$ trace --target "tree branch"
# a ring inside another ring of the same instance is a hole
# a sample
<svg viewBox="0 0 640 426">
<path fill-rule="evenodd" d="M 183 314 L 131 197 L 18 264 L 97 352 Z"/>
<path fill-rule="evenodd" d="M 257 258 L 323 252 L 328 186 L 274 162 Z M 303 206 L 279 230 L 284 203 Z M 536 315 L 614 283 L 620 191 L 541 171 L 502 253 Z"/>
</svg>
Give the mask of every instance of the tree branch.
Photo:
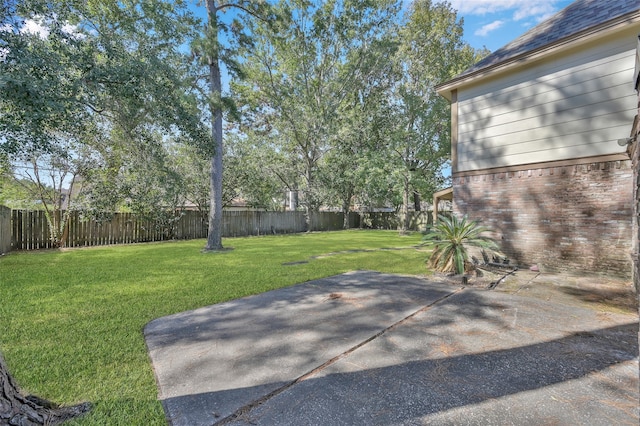
<svg viewBox="0 0 640 426">
<path fill-rule="evenodd" d="M 253 11 L 238 3 L 226 3 L 215 7 L 213 11 L 217 12 L 227 8 L 237 8 L 260 20 L 264 22 L 268 22 L 269 21 L 265 18 L 259 15 Z"/>
</svg>

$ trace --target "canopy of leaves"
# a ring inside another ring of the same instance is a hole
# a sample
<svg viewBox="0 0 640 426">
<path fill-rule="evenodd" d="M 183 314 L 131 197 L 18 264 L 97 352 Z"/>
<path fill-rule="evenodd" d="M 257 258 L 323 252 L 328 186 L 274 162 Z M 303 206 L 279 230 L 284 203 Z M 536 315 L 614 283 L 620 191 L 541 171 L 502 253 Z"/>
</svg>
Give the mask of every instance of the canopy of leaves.
<svg viewBox="0 0 640 426">
<path fill-rule="evenodd" d="M 434 86 L 463 70 L 485 53 L 472 50 L 462 39 L 462 24 L 449 4 L 418 0 L 410 4 L 393 0 L 332 0 L 321 2 L 302 0 L 209 2 L 208 26 L 197 20 L 187 2 L 162 0 L 115 2 L 108 0 L 24 1 L 6 0 L 0 16 L 0 151 L 10 164 L 48 158 L 58 166 L 83 175 L 85 193 L 78 201 L 82 207 L 94 212 L 122 208 L 151 212 L 154 206 L 197 205 L 203 213 L 209 210 L 211 157 L 216 155 L 211 121 L 220 110 L 227 113 L 225 144 L 220 150 L 225 159 L 222 204 L 241 197 L 254 207 L 279 208 L 286 190 L 302 190 L 302 202 L 311 210 L 330 205 L 342 208 L 407 205 L 407 193 L 427 197 L 447 183 L 450 129 L 448 102 L 435 94 Z M 213 91 L 207 67 L 220 60 L 232 77 L 232 96 Z"/>
<path fill-rule="evenodd" d="M 188 143 L 203 151 L 210 150 L 210 134 L 202 113 L 198 69 L 186 46 L 198 33 L 200 25 L 184 1 L 151 0 L 124 2 L 101 0 L 53 2 L 37 0 L 26 0 L 21 2 L 5 1 L 0 24 L 0 150 L 10 162 L 32 163 L 49 157 L 48 169 L 69 170 L 69 164 L 85 163 L 84 171 L 75 168 L 74 173 L 82 173 L 87 189 L 94 193 L 84 201 L 92 203 L 94 209 L 113 208 L 125 199 L 148 210 L 159 204 L 155 198 L 141 197 L 159 191 L 165 194 L 170 171 L 149 174 L 149 164 L 162 165 L 166 154 L 164 140 L 169 136 L 178 141 Z M 132 192 L 134 186 L 149 188 L 155 190 Z"/>
<path fill-rule="evenodd" d="M 277 151 L 285 154 L 296 163 L 295 169 L 299 171 L 297 185 L 304 190 L 304 201 L 309 209 L 316 209 L 327 200 L 325 188 L 319 177 L 328 152 L 347 140 L 347 132 L 352 140 L 367 124 L 358 119 L 350 122 L 357 125 L 358 129 L 348 129 L 339 114 L 350 105 L 359 104 L 375 84 L 384 67 L 390 50 L 388 35 L 399 9 L 399 3 L 391 1 L 328 1 L 320 3 L 292 0 L 283 0 L 274 7 L 281 18 L 276 24 L 268 25 L 260 21 L 253 22 L 251 29 L 255 41 L 251 50 L 244 52 L 248 81 L 244 84 L 236 84 L 234 88 L 244 108 L 244 126 L 261 130 L 266 137 L 279 140 Z M 386 44 L 386 51 L 380 46 Z"/>
</svg>

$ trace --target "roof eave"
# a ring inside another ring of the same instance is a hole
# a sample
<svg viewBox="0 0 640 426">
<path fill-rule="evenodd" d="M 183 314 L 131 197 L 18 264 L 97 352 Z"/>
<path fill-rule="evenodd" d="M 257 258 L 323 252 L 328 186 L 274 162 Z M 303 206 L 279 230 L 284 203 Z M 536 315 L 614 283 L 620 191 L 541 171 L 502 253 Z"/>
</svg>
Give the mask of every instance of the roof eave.
<svg viewBox="0 0 640 426">
<path fill-rule="evenodd" d="M 625 29 L 629 26 L 640 22 L 640 9 L 614 19 L 578 32 L 552 43 L 520 54 L 503 61 L 454 78 L 435 87 L 437 93 L 451 101 L 451 92 L 461 86 L 469 84 L 495 74 L 513 69 L 524 65 L 525 62 L 537 59 L 542 56 L 582 44 L 585 44 L 595 39 L 604 37 L 611 34 Z"/>
</svg>

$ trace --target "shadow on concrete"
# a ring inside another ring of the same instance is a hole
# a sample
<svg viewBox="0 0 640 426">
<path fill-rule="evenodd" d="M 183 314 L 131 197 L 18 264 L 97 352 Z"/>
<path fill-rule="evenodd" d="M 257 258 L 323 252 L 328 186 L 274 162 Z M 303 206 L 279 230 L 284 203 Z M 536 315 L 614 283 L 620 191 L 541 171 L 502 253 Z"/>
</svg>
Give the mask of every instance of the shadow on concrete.
<svg viewBox="0 0 640 426">
<path fill-rule="evenodd" d="M 298 383 L 272 383 L 270 387 L 283 387 L 281 392 L 249 410 L 245 407 L 235 413 L 236 417 L 223 421 L 233 424 L 394 424 L 411 423 L 432 414 L 481 403 L 506 396 L 527 392 L 582 378 L 638 357 L 637 341 L 638 323 L 631 323 L 587 332 L 580 332 L 555 340 L 515 348 L 434 359 L 426 359 L 359 371 L 339 372 L 342 366 L 338 365 Z M 185 395 L 163 401 L 166 406 L 181 406 L 180 415 L 204 411 L 208 412 L 212 423 L 221 421 L 216 409 L 219 405 L 242 399 L 248 394 L 258 394 L 265 389 L 240 388 L 194 395 Z M 629 384 L 603 379 L 599 389 L 592 389 L 600 394 L 600 404 L 610 396 L 637 404 L 637 393 L 629 392 Z M 597 425 L 599 418 L 611 415 L 613 420 L 637 421 L 637 412 L 626 413 L 618 401 L 607 408 L 605 404 L 597 407 L 600 417 L 593 419 Z M 583 409 L 573 405 L 571 416 L 581 411 L 588 418 L 594 401 L 585 397 Z M 171 418 L 173 424 L 198 424 L 194 418 Z M 529 400 L 535 400 L 537 396 L 529 395 Z"/>
<path fill-rule="evenodd" d="M 594 288 L 584 289 L 564 286 L 559 290 L 582 301 L 597 306 L 606 306 L 630 313 L 637 312 L 638 306 L 632 287 L 618 288 Z"/>
<path fill-rule="evenodd" d="M 278 388 L 281 383 L 288 383 L 359 344 L 420 309 L 452 294 L 457 289 L 447 285 L 426 286 L 424 280 L 413 277 L 402 277 L 360 271 L 355 273 L 328 278 L 153 320 L 145 328 L 145 336 L 158 381 L 161 399 L 233 388 L 246 388 L 244 393 L 219 412 L 226 417 L 238 408 Z"/>
<path fill-rule="evenodd" d="M 595 424 L 608 418 L 606 424 L 637 424 L 638 414 L 637 337 L 637 316 L 601 312 L 582 304 L 572 305 L 499 292 L 465 288 L 412 277 L 357 271 L 153 320 L 145 328 L 145 336 L 167 417 L 173 426 L 227 423 L 277 425 L 411 424 L 489 403 L 490 410 L 468 414 L 475 423 L 506 424 L 517 418 L 519 424 L 539 420 L 539 416 L 527 417 L 529 412 L 549 406 L 549 401 L 565 400 L 567 405 L 553 409 L 548 422 L 563 424 Z M 459 419 L 437 419 L 436 424 L 460 424 Z"/>
<path fill-rule="evenodd" d="M 499 424 L 540 420 L 540 413 L 531 418 L 528 414 L 563 399 L 569 405 L 553 408 L 546 417 L 559 424 L 596 424 L 603 419 L 616 420 L 612 424 L 638 423 L 637 363 L 637 317 L 627 315 L 603 314 L 595 310 L 497 292 L 458 287 L 417 278 L 358 271 L 154 320 L 144 330 L 167 417 L 173 426 L 224 424 L 304 425 L 373 424 L 414 424 L 432 420 L 438 424 L 474 422 Z M 477 410 L 458 419 L 450 419 L 451 412 Z M 491 408 L 478 412 L 478 405 L 488 404 Z"/>
</svg>

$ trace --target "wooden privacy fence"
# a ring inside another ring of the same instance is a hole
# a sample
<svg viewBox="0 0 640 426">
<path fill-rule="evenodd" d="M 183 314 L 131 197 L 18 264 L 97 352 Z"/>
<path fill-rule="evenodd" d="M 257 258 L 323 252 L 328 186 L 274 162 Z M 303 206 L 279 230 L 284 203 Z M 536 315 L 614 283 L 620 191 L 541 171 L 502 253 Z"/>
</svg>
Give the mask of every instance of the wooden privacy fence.
<svg viewBox="0 0 640 426">
<path fill-rule="evenodd" d="M 103 245 L 159 241 L 176 238 L 180 235 L 195 235 L 189 238 L 198 238 L 198 235 L 206 234 L 206 226 L 199 225 L 200 233 L 192 217 L 187 218 L 174 225 L 174 236 L 169 236 L 166 228 L 152 221 L 141 219 L 130 213 L 114 213 L 108 219 L 100 220 L 83 218 L 78 212 L 70 212 L 68 222 L 68 233 L 65 244 L 66 247 L 92 246 Z M 12 250 L 29 250 L 54 247 L 54 243 L 51 238 L 46 217 L 44 211 L 13 210 L 11 216 L 12 240 Z"/>
<path fill-rule="evenodd" d="M 278 234 L 304 232 L 306 228 L 305 215 L 303 212 L 272 212 L 250 211 L 223 211 L 222 235 L 225 237 L 235 237 L 257 235 Z M 206 233 L 202 237 L 206 237 Z"/>
<path fill-rule="evenodd" d="M 373 213 L 360 213 L 360 227 L 364 228 L 381 229 L 399 229 L 405 217 L 401 214 L 393 212 L 375 212 Z M 433 223 L 432 211 L 421 211 L 417 212 L 409 212 L 409 224 L 408 229 L 415 231 L 424 231 L 427 227 L 432 225 Z"/>
<path fill-rule="evenodd" d="M 182 211 L 176 213 L 174 221 L 156 222 L 142 219 L 131 213 L 115 213 L 102 220 L 83 217 L 79 212 L 71 212 L 69 216 L 68 232 L 65 247 L 76 247 L 149 242 L 182 239 L 206 238 L 208 225 L 207 220 L 198 211 Z M 30 250 L 56 247 L 51 239 L 46 217 L 44 211 L 13 210 L 0 206 L 0 253 L 16 250 Z M 223 237 L 233 237 L 306 232 L 307 228 L 306 217 L 302 212 L 223 211 L 222 232 Z M 398 229 L 403 217 L 395 213 L 353 213 L 349 214 L 349 227 L 354 228 L 387 229 Z M 327 231 L 343 229 L 344 213 L 321 212 L 311 215 L 311 229 L 315 231 Z M 410 230 L 424 230 L 431 222 L 431 212 L 417 212 L 411 213 Z"/>
</svg>

